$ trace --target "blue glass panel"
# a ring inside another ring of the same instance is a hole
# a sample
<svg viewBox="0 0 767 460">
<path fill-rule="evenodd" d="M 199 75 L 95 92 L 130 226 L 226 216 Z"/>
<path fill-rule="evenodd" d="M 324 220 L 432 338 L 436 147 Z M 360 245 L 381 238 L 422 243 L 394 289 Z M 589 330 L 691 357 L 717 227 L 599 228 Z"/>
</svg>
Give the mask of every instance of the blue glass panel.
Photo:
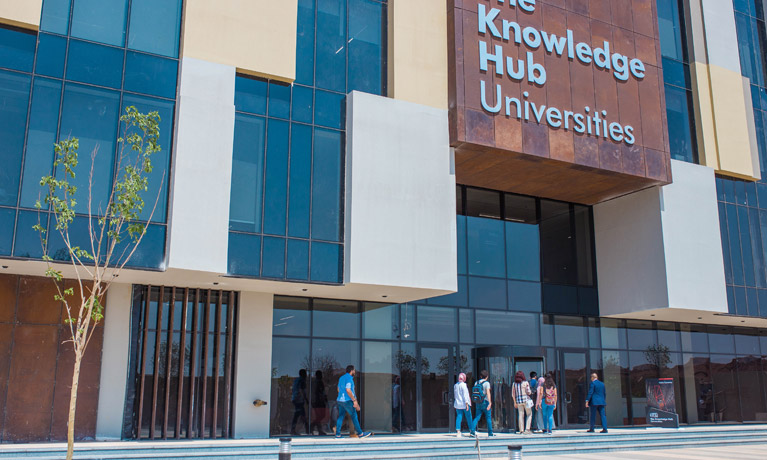
<svg viewBox="0 0 767 460">
<path fill-rule="evenodd" d="M 124 84 L 124 90 L 174 99 L 176 92 L 178 61 L 129 51 L 126 57 Z"/>
<path fill-rule="evenodd" d="M 61 97 L 61 85 L 60 81 L 36 78 L 34 84 L 26 150 L 25 156 L 20 206 L 32 208 L 41 195 L 43 189 L 40 185 L 41 178 L 52 173 L 54 154 L 53 145 L 56 141 L 56 132 L 58 127 L 59 109 Z"/>
<path fill-rule="evenodd" d="M 314 134 L 313 166 L 312 211 L 311 234 L 313 239 L 318 239 L 332 241 L 341 241 L 342 167 L 343 150 L 342 145 L 342 133 L 320 129 L 315 129 Z"/>
<path fill-rule="evenodd" d="M 383 94 L 384 73 L 386 57 L 382 39 L 386 36 L 382 29 L 385 23 L 386 6 L 376 1 L 366 0 L 349 0 L 349 15 L 348 64 L 349 92 L 355 90 L 375 94 Z"/>
<path fill-rule="evenodd" d="M 542 308 L 541 295 L 541 284 L 535 282 L 513 281 L 508 281 L 508 306 L 510 310 L 540 312 Z"/>
<path fill-rule="evenodd" d="M 738 218 L 737 207 L 732 204 L 726 204 L 726 212 L 728 229 L 728 233 L 732 266 L 733 283 L 737 285 L 744 285 L 744 278 L 743 261 L 741 253 L 740 240 L 740 234 L 738 224 Z"/>
<path fill-rule="evenodd" d="M 242 76 L 238 75 L 235 81 L 235 106 L 236 110 L 246 112 L 263 115 L 266 115 L 267 97 L 267 82 L 261 79 Z"/>
<path fill-rule="evenodd" d="M 0 255 L 7 256 L 11 255 L 14 231 L 16 211 L 14 209 L 4 208 L 0 208 Z"/>
<path fill-rule="evenodd" d="M 510 279 L 516 279 L 534 281 L 540 281 L 540 243 L 539 228 L 537 225 L 533 225 L 511 222 L 505 224 L 507 256 L 506 254 L 507 266 L 507 277 Z"/>
<path fill-rule="evenodd" d="M 589 287 L 578 287 L 579 299 L 579 314 L 584 315 L 598 316 L 599 314 L 598 292 L 597 288 Z"/>
<path fill-rule="evenodd" d="M 308 238 L 310 230 L 311 178 L 311 164 L 312 130 L 309 126 L 292 123 L 289 181 L 289 201 L 288 232 L 289 236 Z"/>
<path fill-rule="evenodd" d="M 2 143 L 0 150 L 0 199 L 0 205 L 16 206 L 19 189 L 19 181 L 24 142 L 24 138 L 30 91 L 30 76 L 9 72 L 0 71 L 0 139 Z"/>
<path fill-rule="evenodd" d="M 284 238 L 266 237 L 263 238 L 262 263 L 262 267 L 261 276 L 271 278 L 284 278 L 285 274 L 285 258 L 286 242 Z"/>
<path fill-rule="evenodd" d="M 276 82 L 269 82 L 268 111 L 268 116 L 277 118 L 288 119 L 290 115 L 290 95 L 291 89 L 290 85 Z"/>
<path fill-rule="evenodd" d="M 733 0 L 733 4 L 735 11 L 743 12 L 744 13 L 749 13 L 749 0 Z"/>
<path fill-rule="evenodd" d="M 745 182 L 739 180 L 735 182 L 735 188 L 736 204 L 743 205 L 747 205 L 747 199 L 745 189 Z"/>
<path fill-rule="evenodd" d="M 663 65 L 663 75 L 664 83 L 677 87 L 686 88 L 690 88 L 689 71 L 687 65 L 679 61 L 665 58 L 662 59 Z"/>
<path fill-rule="evenodd" d="M 345 96 L 341 94 L 327 92 L 318 89 L 315 94 L 315 124 L 322 126 L 331 128 L 342 129 L 345 117 Z"/>
<path fill-rule="evenodd" d="M 539 320 L 538 315 L 530 313 L 500 312 L 485 311 L 476 311 L 476 342 L 481 344 L 537 346 L 541 343 L 538 324 Z"/>
<path fill-rule="evenodd" d="M 296 76 L 296 83 L 310 85 L 314 83 L 314 51 L 315 29 L 315 4 L 314 0 L 298 0 L 297 29 Z"/>
<path fill-rule="evenodd" d="M 92 209 L 105 209 L 112 183 L 112 176 L 117 132 L 120 94 L 117 92 L 67 83 L 65 87 L 60 129 L 61 139 L 70 136 L 79 138 L 79 162 L 76 179 L 69 181 L 79 189 L 79 205 L 76 210 L 86 212 L 87 199 L 84 195 L 88 189 L 88 178 L 92 163 L 90 157 L 92 150 L 99 149 L 93 164 L 94 178 L 92 189 L 93 202 Z"/>
<path fill-rule="evenodd" d="M 746 288 L 746 296 L 748 308 L 748 315 L 753 316 L 759 316 L 758 298 L 757 293 L 757 289 L 751 288 Z"/>
<path fill-rule="evenodd" d="M 157 111 L 161 119 L 159 126 L 160 131 L 159 144 L 162 150 L 154 154 L 151 158 L 153 169 L 151 173 L 147 175 L 148 181 L 148 191 L 140 193 L 145 202 L 145 207 L 139 218 L 143 220 L 149 220 L 151 215 L 151 222 L 166 222 L 167 193 L 169 184 L 170 154 L 172 150 L 174 108 L 174 102 L 146 97 L 126 94 L 123 98 L 123 107 L 133 106 L 143 113 Z M 124 133 L 121 125 L 120 134 Z"/>
<path fill-rule="evenodd" d="M 727 178 L 722 178 L 722 183 L 724 188 L 725 200 L 726 202 L 733 203 L 736 201 L 735 196 L 735 190 L 734 186 L 735 180 Z"/>
<path fill-rule="evenodd" d="M 738 206 L 738 217 L 740 233 L 742 256 L 744 269 L 745 281 L 745 286 L 755 286 L 755 281 L 754 264 L 750 233 L 748 212 L 748 208 L 744 207 Z"/>
<path fill-rule="evenodd" d="M 547 284 L 543 284 L 543 292 L 544 312 L 551 313 L 578 314 L 578 287 Z"/>
<path fill-rule="evenodd" d="M 264 219 L 263 229 L 264 233 L 276 235 L 286 235 L 287 200 L 288 158 L 289 142 L 289 122 L 269 119 L 267 126 L 267 143 L 265 167 L 266 171 L 264 201 Z"/>
<path fill-rule="evenodd" d="M 261 232 L 261 216 L 263 189 L 263 169 L 264 161 L 265 129 L 266 121 L 262 118 L 237 113 L 235 117 L 235 122 L 231 188 L 230 201 L 230 229 L 254 232 Z"/>
<path fill-rule="evenodd" d="M 36 42 L 36 35 L 28 32 L 0 27 L 0 67 L 8 68 L 25 72 L 32 72 Z"/>
<path fill-rule="evenodd" d="M 260 276 L 261 240 L 260 236 L 236 233 L 229 232 L 228 255 L 228 273 L 237 275 L 256 276 Z"/>
<path fill-rule="evenodd" d="M 317 12 L 316 79 L 316 87 L 346 93 L 346 24 L 347 20 L 346 9 L 346 0 L 317 0 Z"/>
<path fill-rule="evenodd" d="M 729 285 L 726 286 L 726 290 L 728 306 L 728 313 L 732 314 L 736 314 L 737 310 L 735 297 L 734 286 Z"/>
<path fill-rule="evenodd" d="M 34 211 L 19 211 L 16 224 L 15 237 L 15 241 L 13 255 L 17 257 L 35 258 L 37 259 L 42 258 L 43 253 L 42 250 L 40 235 L 33 227 L 39 223 L 46 227 L 47 214 Z"/>
<path fill-rule="evenodd" d="M 469 306 L 474 308 L 507 309 L 507 303 L 506 280 L 495 279 L 475 277 L 469 277 Z"/>
<path fill-rule="evenodd" d="M 76 40 L 70 40 L 66 74 L 67 79 L 87 83 L 115 88 L 121 88 L 123 70 L 124 50 Z"/>
<path fill-rule="evenodd" d="M 457 292 L 455 293 L 428 299 L 427 303 L 431 305 L 456 306 L 464 307 L 468 306 L 468 282 L 466 276 L 457 276 Z"/>
<path fill-rule="evenodd" d="M 36 61 L 35 73 L 58 78 L 63 78 L 67 39 L 62 37 L 40 33 Z"/>
<path fill-rule="evenodd" d="M 745 184 L 746 190 L 746 195 L 747 201 L 749 206 L 756 207 L 758 206 L 757 198 L 756 183 L 752 182 L 748 182 Z"/>
<path fill-rule="evenodd" d="M 130 10 L 130 28 L 128 38 L 128 48 L 176 58 L 178 55 L 178 47 L 181 23 L 181 0 L 132 0 Z"/>
<path fill-rule="evenodd" d="M 759 316 L 763 317 L 767 317 L 767 290 L 759 289 L 757 293 L 759 306 Z"/>
<path fill-rule="evenodd" d="M 314 104 L 313 97 L 313 92 L 312 88 L 295 85 L 293 86 L 292 103 L 292 112 L 291 116 L 292 120 L 305 123 L 312 123 L 313 119 L 313 108 Z"/>
<path fill-rule="evenodd" d="M 40 30 L 50 32 L 66 35 L 69 28 L 70 6 L 71 0 L 44 0 L 41 19 Z"/>
<path fill-rule="evenodd" d="M 716 178 L 715 176 L 715 181 L 717 192 L 717 197 L 718 201 L 723 201 L 725 200 L 724 191 L 724 187 L 722 183 L 722 178 L 717 176 Z"/>
<path fill-rule="evenodd" d="M 166 234 L 166 227 L 163 225 L 156 225 L 150 224 L 147 228 L 146 233 L 137 248 L 128 262 L 126 267 L 149 268 L 158 269 L 164 267 Z M 122 253 L 122 245 L 127 244 L 128 239 L 124 239 L 121 243 L 117 245 L 116 253 Z"/>
<path fill-rule="evenodd" d="M 722 241 L 726 283 L 731 285 L 733 281 L 732 266 L 732 260 L 730 251 L 730 247 L 725 203 L 718 202 L 720 231 Z M 761 216 L 763 222 L 767 222 L 767 212 L 765 212 L 763 216 Z"/>
<path fill-rule="evenodd" d="M 755 281 L 755 285 L 762 288 L 767 287 L 767 280 L 765 277 L 765 255 L 763 250 L 760 224 L 759 219 L 759 210 L 755 208 L 748 208 L 749 225 L 750 231 L 753 262 Z"/>
<path fill-rule="evenodd" d="M 504 222 L 497 220 L 472 217 L 467 217 L 468 270 L 470 275 L 492 276 L 501 278 L 505 277 L 505 261 Z"/>
<path fill-rule="evenodd" d="M 680 21 L 679 4 L 677 0 L 658 0 L 657 5 L 661 53 L 663 57 L 668 57 L 682 61 L 685 57 L 683 52 L 684 48 L 682 32 L 682 22 Z"/>
<path fill-rule="evenodd" d="M 70 242 L 73 247 L 79 247 L 89 253 L 92 252 L 91 245 L 91 241 L 88 235 L 88 221 L 87 217 L 81 216 L 77 216 L 68 228 Z M 70 261 L 71 257 L 61 233 L 55 230 L 53 225 L 51 225 L 51 231 L 48 237 L 48 255 L 55 260 L 60 261 Z M 97 222 L 93 221 L 94 228 L 97 228 Z M 52 216 L 52 222 L 55 222 L 55 217 Z M 117 262 L 115 259 L 109 262 L 111 263 Z M 97 254 L 90 254 L 95 257 Z M 117 255 L 121 252 L 117 250 Z M 102 256 L 105 254 L 101 252 Z"/>
<path fill-rule="evenodd" d="M 297 280 L 308 280 L 309 274 L 309 241 L 288 239 L 287 246 L 287 278 Z"/>
<path fill-rule="evenodd" d="M 328 243 L 311 242 L 311 260 L 310 277 L 311 281 L 334 283 L 340 283 L 342 280 L 341 271 L 342 273 L 342 262 L 341 245 Z"/>
<path fill-rule="evenodd" d="M 77 0 L 73 6 L 71 34 L 74 37 L 117 46 L 125 46 L 125 31 L 128 6 L 128 0 Z"/>
<path fill-rule="evenodd" d="M 458 266 L 457 270 L 458 274 L 463 275 L 467 274 L 467 226 L 466 217 L 458 215 L 457 218 L 457 260 Z"/>
<path fill-rule="evenodd" d="M 423 306 L 417 306 L 417 326 L 418 336 L 420 341 L 440 342 L 446 342 L 450 343 L 458 341 L 456 310 L 447 308 Z"/>
<path fill-rule="evenodd" d="M 690 114 L 692 106 L 690 98 L 690 92 L 680 88 L 666 85 L 665 89 L 668 127 L 669 143 L 671 151 L 671 158 L 692 163 L 695 163 L 694 140 L 693 127 Z"/>
</svg>

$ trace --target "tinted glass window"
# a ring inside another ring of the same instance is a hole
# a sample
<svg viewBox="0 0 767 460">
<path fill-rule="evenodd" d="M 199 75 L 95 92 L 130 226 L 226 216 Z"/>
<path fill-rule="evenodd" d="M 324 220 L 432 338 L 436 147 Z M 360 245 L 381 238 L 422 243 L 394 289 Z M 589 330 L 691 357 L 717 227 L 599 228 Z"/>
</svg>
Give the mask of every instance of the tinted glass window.
<svg viewBox="0 0 767 460">
<path fill-rule="evenodd" d="M 131 0 L 130 28 L 128 39 L 128 47 L 132 49 L 170 57 L 178 57 L 179 34 L 181 25 L 181 0 Z"/>
<path fill-rule="evenodd" d="M 532 281 L 540 281 L 540 242 L 539 227 L 536 225 L 521 224 L 513 222 L 505 223 L 506 243 L 507 278 Z"/>
<path fill-rule="evenodd" d="M 271 119 L 267 123 L 267 141 L 265 171 L 264 212 L 264 223 L 263 230 L 265 234 L 280 235 L 285 235 L 287 212 L 288 151 L 289 145 L 289 123 Z"/>
<path fill-rule="evenodd" d="M 473 343 L 475 335 L 474 334 L 474 314 L 473 310 L 463 309 L 458 310 L 459 318 L 459 337 L 461 343 Z"/>
<path fill-rule="evenodd" d="M 308 280 L 309 276 L 309 241 L 288 239 L 287 246 L 287 279 L 304 280 Z"/>
<path fill-rule="evenodd" d="M 341 217 L 342 164 L 343 152 L 342 133 L 323 129 L 314 129 L 314 152 L 312 166 L 312 193 L 311 232 L 312 238 L 330 241 L 341 241 Z"/>
<path fill-rule="evenodd" d="M 293 85 L 291 117 L 292 120 L 304 123 L 313 123 L 314 92 L 313 89 L 305 86 Z"/>
<path fill-rule="evenodd" d="M 362 304 L 363 314 L 363 338 L 370 339 L 379 339 L 396 340 L 400 338 L 399 321 L 399 306 L 395 304 L 386 304 L 367 302 Z"/>
<path fill-rule="evenodd" d="M 262 265 L 261 276 L 271 278 L 283 278 L 285 275 L 286 240 L 283 238 L 278 238 L 265 236 L 263 239 L 262 254 Z"/>
<path fill-rule="evenodd" d="M 681 330 L 682 346 L 684 351 L 687 351 L 699 353 L 706 353 L 709 349 L 708 336 L 704 325 L 680 324 Z"/>
<path fill-rule="evenodd" d="M 230 229 L 257 232 L 261 230 L 261 208 L 263 189 L 263 172 L 265 133 L 265 119 L 258 117 L 241 114 L 235 114 L 235 121 L 230 208 Z"/>
<path fill-rule="evenodd" d="M 528 313 L 499 312 L 476 310 L 476 342 L 484 344 L 495 344 L 516 345 L 537 346 L 540 342 L 537 315 Z"/>
<path fill-rule="evenodd" d="M 237 111 L 242 111 L 266 116 L 267 96 L 267 89 L 268 85 L 266 81 L 261 79 L 246 77 L 248 76 L 237 75 L 235 82 L 235 107 Z"/>
<path fill-rule="evenodd" d="M 498 219 L 501 215 L 501 210 L 500 201 L 501 195 L 497 192 L 470 188 L 466 188 L 466 215 L 474 217 L 482 217 Z"/>
<path fill-rule="evenodd" d="M 3 144 L 0 150 L 0 191 L 0 205 L 8 205 L 15 206 L 17 201 L 21 163 L 24 143 L 24 135 L 29 101 L 30 85 L 30 77 L 10 72 L 0 71 L 0 121 L 0 138 Z"/>
<path fill-rule="evenodd" d="M 647 350 L 656 345 L 657 341 L 655 335 L 655 331 L 653 328 L 653 323 L 649 321 L 642 321 L 628 320 L 627 323 L 628 343 L 630 349 L 641 350 Z"/>
<path fill-rule="evenodd" d="M 317 36 L 323 38 L 317 41 L 316 54 L 316 86 L 322 88 L 346 94 L 346 58 L 347 54 L 346 23 L 346 0 L 317 0 Z"/>
<path fill-rule="evenodd" d="M 6 256 L 11 255 L 13 240 L 13 235 L 15 222 L 16 212 L 15 210 L 6 208 L 0 208 L 0 255 L 4 255 Z"/>
<path fill-rule="evenodd" d="M 288 119 L 290 115 L 290 102 L 291 86 L 284 83 L 271 81 L 268 85 L 269 96 L 268 99 L 268 115 L 275 118 Z"/>
<path fill-rule="evenodd" d="M 314 336 L 318 336 L 348 338 L 360 338 L 360 321 L 359 308 L 357 302 L 338 300 L 315 300 L 313 307 L 313 332 Z"/>
<path fill-rule="evenodd" d="M 290 297 L 283 297 L 275 296 L 274 301 L 273 328 L 273 334 L 278 335 L 310 335 L 310 322 L 309 299 Z"/>
<path fill-rule="evenodd" d="M 48 34 L 40 33 L 36 61 L 35 72 L 39 74 L 59 78 L 63 78 L 67 39 L 66 38 Z"/>
<path fill-rule="evenodd" d="M 708 330 L 709 334 L 709 342 L 712 352 L 725 353 L 735 353 L 734 340 L 734 336 L 732 335 L 732 331 L 729 327 L 717 326 L 709 326 Z"/>
<path fill-rule="evenodd" d="M 458 288 L 457 293 L 431 298 L 427 300 L 427 303 L 431 305 L 460 306 L 465 307 L 469 305 L 468 300 L 468 284 L 467 277 L 463 276 L 458 276 L 457 282 Z M 494 297 L 497 304 L 498 295 L 497 293 Z M 499 284 L 495 284 L 496 288 Z"/>
<path fill-rule="evenodd" d="M 469 277 L 469 306 L 476 308 L 486 308 L 503 310 L 507 309 L 507 304 L 506 281 L 501 279 L 474 277 Z"/>
<path fill-rule="evenodd" d="M 587 329 L 584 325 L 583 317 L 554 316 L 555 332 L 555 338 L 557 346 L 562 347 L 569 347 L 584 348 L 588 347 L 587 336 Z"/>
<path fill-rule="evenodd" d="M 0 26 L 0 67 L 8 68 L 25 72 L 31 72 L 33 65 L 36 41 L 36 35 L 31 33 L 15 29 L 11 29 Z"/>
<path fill-rule="evenodd" d="M 124 90 L 168 98 L 175 98 L 178 61 L 140 53 L 129 51 L 126 57 L 126 66 L 124 78 Z"/>
<path fill-rule="evenodd" d="M 80 82 L 120 89 L 122 81 L 124 54 L 125 50 L 77 40 L 70 41 L 66 75 L 68 79 Z"/>
<path fill-rule="evenodd" d="M 540 283 L 517 281 L 510 281 L 508 283 L 508 306 L 510 310 L 525 311 L 541 312 L 542 306 L 542 302 L 541 298 L 542 292 Z"/>
<path fill-rule="evenodd" d="M 296 83 L 311 85 L 314 81 L 314 50 L 315 28 L 315 0 L 298 0 L 297 30 L 296 76 Z"/>
<path fill-rule="evenodd" d="M 43 3 L 40 30 L 66 35 L 69 29 L 70 7 L 71 0 L 45 0 Z"/>
<path fill-rule="evenodd" d="M 230 232 L 228 244 L 228 269 L 229 273 L 236 273 L 244 275 L 256 276 L 260 276 L 261 246 L 261 237 L 257 235 L 253 235 Z"/>
<path fill-rule="evenodd" d="M 458 215 L 456 223 L 457 233 L 457 273 L 463 275 L 467 274 L 467 224 L 466 217 Z"/>
<path fill-rule="evenodd" d="M 457 325 L 456 310 L 451 308 L 419 306 L 417 311 L 418 331 L 419 341 L 446 342 L 457 342 Z"/>
<path fill-rule="evenodd" d="M 317 125 L 330 128 L 339 129 L 343 128 L 345 109 L 345 95 L 319 90 L 315 91 L 315 104 L 314 121 Z"/>
<path fill-rule="evenodd" d="M 124 46 L 126 21 L 128 6 L 128 0 L 76 0 L 72 13 L 72 21 L 71 34 L 75 37 L 102 43 L 119 46 Z"/>
<path fill-rule="evenodd" d="M 311 242 L 311 261 L 310 280 L 320 282 L 337 283 L 341 282 L 341 269 L 342 271 L 341 260 L 342 254 L 341 249 L 341 245 L 335 244 L 316 242 Z"/>
<path fill-rule="evenodd" d="M 577 283 L 577 269 L 574 250 L 573 233 L 570 216 L 570 208 L 568 204 L 546 200 L 541 200 L 541 222 L 540 226 L 542 251 L 543 279 L 546 282 L 573 284 Z"/>
<path fill-rule="evenodd" d="M 379 66 L 369 65 L 370 62 L 386 62 L 386 51 L 383 42 L 385 35 L 383 29 L 386 22 L 386 5 L 372 0 L 349 0 L 348 60 L 349 86 L 348 91 L 359 91 L 376 94 L 384 94 L 384 77 Z"/>
<path fill-rule="evenodd" d="M 667 347 L 672 351 L 681 351 L 681 336 L 674 323 L 657 323 L 658 343 Z"/>
<path fill-rule="evenodd" d="M 537 223 L 537 208 L 535 198 L 509 194 L 504 194 L 504 219 L 509 221 L 532 224 Z"/>
<path fill-rule="evenodd" d="M 470 275 L 492 276 L 501 278 L 505 277 L 505 258 L 504 223 L 500 221 L 469 217 L 467 221 L 468 249 L 468 266 Z"/>
</svg>

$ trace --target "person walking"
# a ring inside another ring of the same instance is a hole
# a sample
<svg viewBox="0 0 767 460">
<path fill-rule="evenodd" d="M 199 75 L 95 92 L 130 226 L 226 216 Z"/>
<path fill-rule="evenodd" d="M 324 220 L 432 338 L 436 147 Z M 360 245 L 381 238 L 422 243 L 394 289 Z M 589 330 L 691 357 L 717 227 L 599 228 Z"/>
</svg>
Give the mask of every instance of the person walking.
<svg viewBox="0 0 767 460">
<path fill-rule="evenodd" d="M 607 433 L 606 416 L 605 410 L 606 402 L 606 391 L 604 383 L 598 380 L 598 375 L 595 373 L 591 373 L 591 381 L 586 402 L 586 407 L 590 409 L 590 428 L 587 432 L 592 433 L 594 432 L 597 414 L 598 412 L 601 419 L 602 429 L 601 433 Z"/>
<path fill-rule="evenodd" d="M 367 432 L 363 432 L 359 423 L 357 412 L 361 410 L 355 393 L 354 376 L 356 372 L 354 365 L 348 365 L 346 368 L 346 373 L 340 378 L 337 386 L 338 392 L 337 402 L 338 408 L 338 415 L 336 423 L 336 429 L 335 438 L 342 438 L 341 432 L 343 421 L 346 413 L 350 414 L 354 428 L 361 439 L 369 436 L 373 433 Z"/>
<path fill-rule="evenodd" d="M 489 374 L 487 370 L 482 370 L 480 373 L 480 379 L 474 385 L 472 389 L 472 399 L 476 405 L 476 415 L 473 422 L 475 434 L 479 422 L 484 414 L 485 415 L 488 431 L 488 437 L 494 436 L 492 427 L 491 406 L 492 408 L 491 390 L 491 386 L 488 380 Z"/>
<path fill-rule="evenodd" d="M 305 434 L 311 434 L 307 415 L 306 414 L 306 403 L 308 399 L 306 393 L 307 369 L 299 369 L 299 377 L 294 382 L 292 388 L 292 395 L 291 400 L 294 406 L 294 411 L 291 426 L 290 435 L 297 436 L 296 425 L 299 419 L 303 418 L 305 429 Z"/>
<path fill-rule="evenodd" d="M 471 400 L 468 388 L 466 384 L 466 373 L 460 373 L 458 377 L 458 381 L 454 386 L 454 407 L 456 411 L 456 437 L 461 437 L 461 429 L 462 419 L 465 418 L 471 436 L 475 436 L 475 432 L 473 422 L 473 418 L 471 414 Z"/>
<path fill-rule="evenodd" d="M 539 429 L 541 428 L 541 425 L 537 423 L 538 408 L 537 401 L 537 387 L 538 383 L 537 378 L 537 374 L 535 371 L 531 371 L 529 375 L 530 375 L 529 383 L 531 391 L 530 397 L 533 402 L 533 406 L 531 409 L 532 414 L 531 421 L 531 432 L 535 433 Z"/>
<path fill-rule="evenodd" d="M 315 426 L 319 436 L 324 436 L 328 434 L 323 429 L 323 425 L 326 421 L 328 413 L 328 404 L 325 385 L 323 379 L 323 374 L 321 370 L 317 370 L 315 373 L 315 377 L 312 383 L 312 397 L 311 401 L 312 413 L 312 422 L 310 428 L 310 432 L 313 433 Z"/>
<path fill-rule="evenodd" d="M 541 396 L 542 402 L 541 407 L 543 422 L 543 434 L 552 434 L 552 430 L 554 423 L 554 418 L 553 414 L 557 404 L 558 396 L 556 385 L 551 375 L 549 374 L 540 386 L 541 390 Z"/>
<path fill-rule="evenodd" d="M 544 384 L 546 379 L 542 376 L 537 379 L 536 394 L 537 394 L 536 401 L 536 412 L 537 418 L 536 422 L 539 429 L 542 433 L 545 433 L 542 410 L 542 405 L 544 398 Z"/>
<path fill-rule="evenodd" d="M 532 392 L 529 383 L 527 382 L 523 371 L 518 371 L 515 375 L 515 382 L 512 388 L 512 398 L 518 413 L 518 427 L 520 434 L 531 434 L 530 430 L 532 415 L 531 410 L 533 403 L 530 397 Z"/>
</svg>

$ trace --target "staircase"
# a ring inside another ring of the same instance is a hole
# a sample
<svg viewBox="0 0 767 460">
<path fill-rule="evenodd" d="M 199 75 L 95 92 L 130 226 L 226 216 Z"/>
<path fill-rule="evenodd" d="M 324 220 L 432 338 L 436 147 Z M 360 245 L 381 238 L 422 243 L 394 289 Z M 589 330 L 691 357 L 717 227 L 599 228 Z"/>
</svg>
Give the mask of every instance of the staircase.
<svg viewBox="0 0 767 460">
<path fill-rule="evenodd" d="M 481 457 L 486 460 L 508 458 L 508 445 L 522 445 L 524 457 L 530 456 L 692 447 L 718 447 L 733 444 L 767 444 L 767 425 L 730 425 L 707 427 L 689 427 L 678 430 L 667 430 L 655 428 L 613 429 L 607 434 L 588 434 L 581 430 L 557 431 L 553 436 L 500 434 L 492 439 L 480 434 Z M 446 435 L 405 435 L 399 436 L 381 435 L 364 439 L 298 438 L 292 442 L 292 460 L 326 460 L 333 459 L 376 460 L 393 459 L 449 460 L 476 459 L 477 455 L 474 438 L 457 438 Z M 151 442 L 93 442 L 76 444 L 75 460 L 108 460 L 173 459 L 213 460 L 277 459 L 278 439 L 257 440 L 183 441 Z M 0 459 L 61 460 L 64 456 L 67 446 L 58 444 L 0 445 Z"/>
</svg>

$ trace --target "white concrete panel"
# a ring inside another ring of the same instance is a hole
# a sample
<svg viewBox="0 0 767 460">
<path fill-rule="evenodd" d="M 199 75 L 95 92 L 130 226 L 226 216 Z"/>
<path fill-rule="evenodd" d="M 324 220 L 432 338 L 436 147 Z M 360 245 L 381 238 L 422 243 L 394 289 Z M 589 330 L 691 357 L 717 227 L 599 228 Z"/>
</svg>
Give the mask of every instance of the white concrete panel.
<svg viewBox="0 0 767 460">
<path fill-rule="evenodd" d="M 128 284 L 119 284 L 113 283 L 107 293 L 104 321 L 104 338 L 103 342 L 96 433 L 96 438 L 100 440 L 120 440 L 122 433 L 130 344 L 130 315 L 132 299 L 132 286 Z"/>
<path fill-rule="evenodd" d="M 168 253 L 168 267 L 226 274 L 227 268 L 229 206 L 234 128 L 234 97 L 235 67 L 189 58 L 182 58 L 177 115 L 177 129 L 169 216 L 170 230 Z"/>
<path fill-rule="evenodd" d="M 662 216 L 666 266 L 668 277 L 669 307 L 708 311 L 728 313 L 722 248 L 714 171 L 710 168 L 672 159 L 671 163 L 674 182 L 662 188 Z"/>
<path fill-rule="evenodd" d="M 667 306 L 668 302 L 661 216 L 659 188 L 655 187 L 605 202 L 594 206 L 594 220 L 600 313 L 606 316 L 633 312 Z"/>
<path fill-rule="evenodd" d="M 457 271 L 455 203 L 455 177 L 451 167 L 451 152 L 449 144 L 447 111 L 416 104 L 353 91 L 347 99 L 347 120 L 345 260 L 345 283 L 453 291 L 457 289 Z"/>
<path fill-rule="evenodd" d="M 709 64 L 723 67 L 740 74 L 741 70 L 738 49 L 737 33 L 735 21 L 733 2 L 724 0 L 701 0 L 707 51 Z"/>
<path fill-rule="evenodd" d="M 708 167 L 671 160 L 674 183 L 660 188 L 655 187 L 594 206 L 595 236 L 599 289 L 600 311 L 601 315 L 676 320 L 700 319 L 705 314 L 728 313 L 714 170 Z"/>
<path fill-rule="evenodd" d="M 234 438 L 256 438 L 269 436 L 270 406 L 253 407 L 253 402 L 256 398 L 270 403 L 271 381 L 272 334 L 273 295 L 253 292 L 241 292 L 237 337 L 236 378 L 234 399 L 235 409 Z"/>
</svg>

